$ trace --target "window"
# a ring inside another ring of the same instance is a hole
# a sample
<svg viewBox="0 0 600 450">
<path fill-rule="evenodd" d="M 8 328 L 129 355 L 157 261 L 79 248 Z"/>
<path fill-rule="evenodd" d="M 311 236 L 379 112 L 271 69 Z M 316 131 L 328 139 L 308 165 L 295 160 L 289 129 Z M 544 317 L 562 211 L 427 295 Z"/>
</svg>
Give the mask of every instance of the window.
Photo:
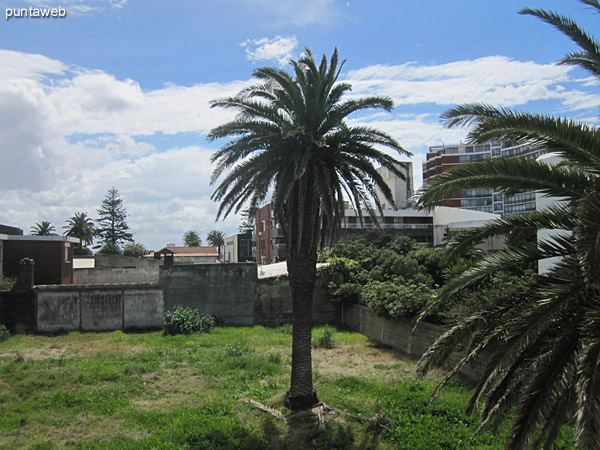
<svg viewBox="0 0 600 450">
<path fill-rule="evenodd" d="M 64 246 L 64 255 L 65 253 L 64 259 L 65 263 L 69 263 L 70 261 L 69 253 L 70 249 L 70 243 L 65 243 Z"/>
</svg>

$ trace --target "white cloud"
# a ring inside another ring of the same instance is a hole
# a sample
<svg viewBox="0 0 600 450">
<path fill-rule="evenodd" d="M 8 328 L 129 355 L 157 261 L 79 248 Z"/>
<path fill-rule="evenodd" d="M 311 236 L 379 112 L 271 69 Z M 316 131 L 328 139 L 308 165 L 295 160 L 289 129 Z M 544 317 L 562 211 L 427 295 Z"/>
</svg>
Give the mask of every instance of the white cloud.
<svg viewBox="0 0 600 450">
<path fill-rule="evenodd" d="M 112 8 L 120 9 L 124 7 L 127 3 L 128 0 L 109 0 Z"/>
<path fill-rule="evenodd" d="M 49 74 L 58 75 L 63 75 L 67 70 L 67 66 L 61 62 L 38 54 L 29 54 L 7 50 L 0 50 L 0 80 L 7 80 L 20 78 L 40 80 Z"/>
<path fill-rule="evenodd" d="M 168 242 L 181 242 L 182 233 L 192 228 L 204 235 L 214 228 L 234 234 L 239 220 L 235 216 L 215 224 L 217 205 L 209 199 L 214 188 L 209 185 L 212 149 L 207 146 L 204 136 L 212 128 L 234 118 L 231 111 L 210 108 L 210 100 L 234 94 L 250 83 L 246 80 L 185 86 L 168 84 L 158 89 L 146 90 L 134 79 L 118 79 L 106 72 L 72 67 L 44 56 L 0 50 L 0 163 L 3 169 L 0 179 L 0 222 L 28 228 L 36 222 L 48 219 L 59 229 L 75 211 L 85 211 L 93 218 L 107 190 L 114 184 L 122 194 L 129 214 L 129 223 L 137 239 L 149 247 L 159 248 Z M 461 130 L 446 130 L 441 127 L 437 113 L 450 104 L 478 101 L 507 105 L 523 105 L 535 100 L 550 100 L 572 110 L 600 106 L 600 96 L 583 93 L 588 80 L 571 80 L 568 67 L 521 62 L 501 57 L 491 57 L 448 64 L 421 66 L 413 62 L 395 66 L 373 66 L 347 73 L 344 78 L 353 85 L 352 96 L 390 95 L 399 106 L 390 113 L 363 114 L 352 119 L 352 123 L 368 124 L 390 133 L 408 150 L 414 153 L 415 183 L 420 184 L 420 163 L 428 146 L 461 141 L 465 133 Z M 295 48 L 295 39 L 279 37 L 281 45 L 266 46 L 269 40 L 254 44 L 253 53 L 262 45 L 262 55 L 278 58 Z M 427 104 L 428 114 L 422 114 L 423 104 Z M 191 145 L 189 135 L 198 137 Z M 581 115 L 592 113 L 581 109 Z"/>
<path fill-rule="evenodd" d="M 562 66 L 517 61 L 501 56 L 491 56 L 482 58 L 438 65 L 420 66 L 413 62 L 393 66 L 385 65 L 372 66 L 350 72 L 346 78 L 353 84 L 353 95 L 359 96 L 376 94 L 391 96 L 398 105 L 429 103 L 444 105 L 479 102 L 511 106 L 520 105 L 537 100 L 559 99 L 564 97 L 556 87 L 557 83 L 568 81 L 568 73 L 573 68 Z"/>
<path fill-rule="evenodd" d="M 276 1 L 270 0 L 234 0 L 235 2 L 243 4 L 250 10 L 265 18 L 270 22 L 277 26 L 288 25 L 305 26 L 314 24 L 323 25 L 329 24 L 339 17 L 341 13 L 339 7 L 341 5 L 334 0 L 280 0 Z"/>
<path fill-rule="evenodd" d="M 275 61 L 281 65 L 287 64 L 293 56 L 293 53 L 298 44 L 296 36 L 285 37 L 279 36 L 272 38 L 248 39 L 239 45 L 245 48 L 247 58 L 253 61 Z"/>
</svg>

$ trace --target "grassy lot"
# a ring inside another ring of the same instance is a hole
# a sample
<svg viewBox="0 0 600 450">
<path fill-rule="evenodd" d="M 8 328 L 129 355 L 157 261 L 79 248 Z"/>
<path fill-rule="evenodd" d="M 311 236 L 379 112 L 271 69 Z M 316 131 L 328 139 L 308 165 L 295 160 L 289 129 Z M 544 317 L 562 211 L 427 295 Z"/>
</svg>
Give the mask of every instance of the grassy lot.
<svg viewBox="0 0 600 450">
<path fill-rule="evenodd" d="M 80 449 L 120 448 L 129 449 L 203 449 L 308 448 L 499 449 L 508 431 L 505 423 L 496 433 L 484 432 L 471 445 L 468 441 L 479 420 L 464 413 L 470 389 L 461 383 L 453 383 L 431 407 L 428 402 L 439 376 L 417 381 L 413 375 L 415 361 L 388 349 L 377 348 L 360 334 L 334 331 L 336 347 L 314 349 L 314 371 L 320 399 L 334 409 L 325 416 L 330 419 L 320 430 L 313 418 L 289 423 L 250 405 L 250 399 L 288 414 L 282 403 L 283 393 L 288 387 L 291 358 L 291 337 L 289 327 L 274 329 L 254 328 L 218 328 L 207 334 L 164 337 L 160 333 L 126 334 L 121 332 L 72 334 L 54 337 L 16 335 L 0 344 L 0 448 L 25 448 L 46 449 L 66 447 Z M 313 333 L 316 338 L 325 331 L 318 327 Z M 569 430 L 564 430 L 565 440 L 569 441 Z"/>
</svg>

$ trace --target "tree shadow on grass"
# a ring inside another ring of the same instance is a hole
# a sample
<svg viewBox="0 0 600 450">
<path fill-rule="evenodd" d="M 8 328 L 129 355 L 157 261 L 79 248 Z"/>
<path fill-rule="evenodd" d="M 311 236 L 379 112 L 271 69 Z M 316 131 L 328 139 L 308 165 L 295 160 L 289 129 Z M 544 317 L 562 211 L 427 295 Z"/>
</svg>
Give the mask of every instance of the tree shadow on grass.
<svg viewBox="0 0 600 450">
<path fill-rule="evenodd" d="M 263 422 L 263 432 L 269 443 L 269 448 L 278 449 L 302 450 L 315 449 L 331 449 L 364 450 L 378 448 L 379 441 L 378 436 L 371 434 L 357 435 L 352 426 L 338 417 L 332 418 L 320 427 L 316 415 L 301 418 L 289 419 L 283 427 L 281 422 L 267 416 Z"/>
</svg>

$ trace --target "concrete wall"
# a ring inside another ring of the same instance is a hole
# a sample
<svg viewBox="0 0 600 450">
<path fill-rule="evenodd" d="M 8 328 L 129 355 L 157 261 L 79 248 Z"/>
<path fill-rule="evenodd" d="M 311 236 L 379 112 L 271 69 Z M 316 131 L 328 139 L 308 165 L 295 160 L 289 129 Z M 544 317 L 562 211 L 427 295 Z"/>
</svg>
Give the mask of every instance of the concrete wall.
<svg viewBox="0 0 600 450">
<path fill-rule="evenodd" d="M 134 257 L 115 255 L 110 255 L 96 254 L 94 256 L 96 268 L 142 268 L 155 267 L 158 271 L 158 267 L 163 263 L 159 260 L 156 260 L 152 258 Z"/>
<path fill-rule="evenodd" d="M 163 313 L 163 298 L 162 291 L 158 285 L 130 285 L 92 286 L 35 286 L 34 291 L 34 296 L 37 307 L 37 331 L 49 333 L 67 331 L 92 331 L 144 329 L 161 328 Z"/>
<path fill-rule="evenodd" d="M 159 265 L 136 268 L 110 268 L 102 267 L 96 268 L 78 269 L 74 269 L 73 284 L 78 285 L 83 285 L 122 284 L 157 284 L 159 281 Z"/>
<path fill-rule="evenodd" d="M 259 281 L 257 287 L 257 297 L 255 302 L 254 319 L 255 325 L 272 326 L 279 326 L 292 322 L 292 313 L 291 290 L 288 280 L 283 280 L 274 284 L 267 281 Z M 313 302 L 313 324 L 334 324 L 339 323 L 341 316 L 341 305 L 331 302 L 327 290 L 327 284 L 318 280 L 315 286 Z"/>
<path fill-rule="evenodd" d="M 147 258 L 131 257 L 98 254 L 94 256 L 95 260 L 94 268 L 74 269 L 73 284 L 78 285 L 128 284 L 157 284 L 159 280 L 159 273 L 161 261 Z"/>
<path fill-rule="evenodd" d="M 162 266 L 160 273 L 160 284 L 163 288 L 165 309 L 170 310 L 178 306 L 194 307 L 202 314 L 212 314 L 223 324 L 277 326 L 291 322 L 292 313 L 289 283 L 285 280 L 274 283 L 268 280 L 257 280 L 257 264 L 184 265 Z M 329 302 L 325 285 L 317 283 L 313 306 L 313 316 L 315 323 L 337 323 L 339 319 L 339 306 Z"/>
<path fill-rule="evenodd" d="M 345 305 L 342 310 L 342 324 L 352 330 L 365 335 L 371 339 L 390 346 L 399 351 L 418 357 L 422 355 L 444 331 L 444 327 L 424 322 L 420 324 L 412 336 L 410 332 L 411 328 L 411 319 L 388 319 L 377 316 L 367 307 L 360 305 Z M 462 369 L 461 374 L 470 379 L 475 380 L 483 370 L 485 361 L 479 360 Z M 452 367 L 465 355 L 461 352 L 456 350 L 450 357 L 447 363 L 447 367 Z"/>
<path fill-rule="evenodd" d="M 195 307 L 200 313 L 213 315 L 227 324 L 248 325 L 254 325 L 254 303 L 256 296 L 256 266 L 252 264 L 206 264 L 204 265 L 182 265 L 162 266 L 160 272 L 160 283 L 164 292 L 164 306 L 167 311 L 179 306 Z"/>
</svg>

